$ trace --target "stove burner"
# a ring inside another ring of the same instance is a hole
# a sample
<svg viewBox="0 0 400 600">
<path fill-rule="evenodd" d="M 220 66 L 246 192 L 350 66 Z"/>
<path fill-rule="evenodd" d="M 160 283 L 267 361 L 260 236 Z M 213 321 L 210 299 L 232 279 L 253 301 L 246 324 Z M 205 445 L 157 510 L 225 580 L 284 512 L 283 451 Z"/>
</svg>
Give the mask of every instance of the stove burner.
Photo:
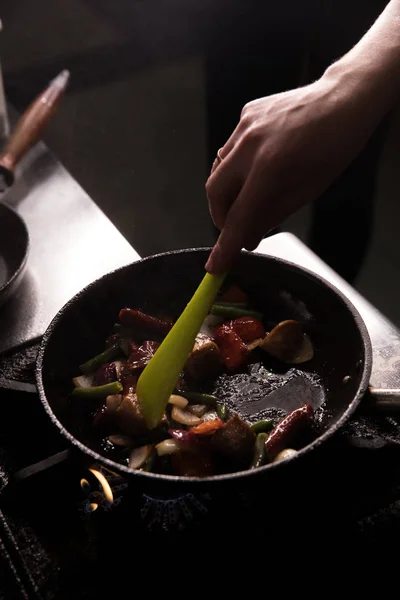
<svg viewBox="0 0 400 600">
<path fill-rule="evenodd" d="M 207 493 L 194 494 L 190 493 L 182 494 L 175 497 L 163 498 L 145 493 L 141 493 L 135 509 L 139 511 L 142 527 L 153 532 L 160 530 L 166 532 L 173 530 L 183 531 L 201 517 L 206 517 L 209 512 L 209 506 L 213 498 Z M 80 481 L 83 498 L 80 503 L 79 508 L 80 513 L 89 519 L 93 512 L 111 512 L 116 513 L 123 502 L 129 502 L 128 482 L 121 477 L 103 468 L 96 467 L 96 469 L 89 469 L 83 476 Z"/>
</svg>

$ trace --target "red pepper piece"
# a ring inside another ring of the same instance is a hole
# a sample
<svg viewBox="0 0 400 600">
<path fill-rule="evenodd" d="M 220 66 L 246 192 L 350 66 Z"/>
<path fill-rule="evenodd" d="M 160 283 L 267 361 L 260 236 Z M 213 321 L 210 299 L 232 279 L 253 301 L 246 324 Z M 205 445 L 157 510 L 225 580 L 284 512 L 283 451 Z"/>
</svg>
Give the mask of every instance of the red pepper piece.
<svg viewBox="0 0 400 600">
<path fill-rule="evenodd" d="M 124 326 L 136 329 L 149 334 L 153 334 L 161 336 L 165 336 L 170 330 L 173 324 L 172 322 L 148 315 L 138 310 L 127 308 L 122 308 L 119 313 L 119 320 Z"/>
<path fill-rule="evenodd" d="M 298 434 L 302 432 L 312 425 L 314 410 L 311 404 L 307 403 L 299 408 L 294 410 L 284 417 L 272 431 L 266 440 L 265 443 L 266 452 L 269 460 L 273 460 L 283 449 L 291 447 L 292 442 Z"/>
<path fill-rule="evenodd" d="M 266 337 L 266 332 L 264 327 L 261 321 L 253 317 L 243 316 L 245 317 L 240 317 L 230 322 L 231 327 L 239 336 L 245 343 L 250 343 L 258 339 Z"/>
<path fill-rule="evenodd" d="M 235 370 L 241 367 L 247 360 L 251 352 L 236 332 L 230 327 L 230 326 L 223 324 L 214 330 L 214 340 L 220 349 L 222 359 L 228 370 Z"/>
</svg>

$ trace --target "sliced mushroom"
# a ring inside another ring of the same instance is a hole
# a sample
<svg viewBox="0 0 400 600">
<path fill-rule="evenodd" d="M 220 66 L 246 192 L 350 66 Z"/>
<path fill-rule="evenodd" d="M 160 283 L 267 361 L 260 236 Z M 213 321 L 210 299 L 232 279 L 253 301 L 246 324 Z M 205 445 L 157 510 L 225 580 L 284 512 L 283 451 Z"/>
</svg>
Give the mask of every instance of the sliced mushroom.
<svg viewBox="0 0 400 600">
<path fill-rule="evenodd" d="M 247 343 L 247 346 L 250 351 L 254 349 L 262 344 L 265 338 L 259 338 L 253 341 L 254 342 Z"/>
<path fill-rule="evenodd" d="M 157 444 L 155 447 L 158 455 L 161 456 L 169 454 L 172 454 L 180 451 L 180 446 L 178 441 L 174 439 L 168 438 Z"/>
<path fill-rule="evenodd" d="M 121 447 L 132 447 L 134 443 L 134 441 L 131 436 L 120 434 L 113 434 L 108 437 L 108 439 L 113 445 Z"/>
<path fill-rule="evenodd" d="M 129 458 L 129 467 L 133 469 L 137 469 L 143 466 L 149 456 L 152 449 L 152 445 L 148 444 L 134 449 L 132 451 Z"/>
<path fill-rule="evenodd" d="M 297 450 L 290 448 L 286 448 L 279 452 L 273 460 L 272 462 L 277 462 L 281 460 L 286 460 L 293 457 L 294 456 L 298 454 Z"/>
<path fill-rule="evenodd" d="M 304 333 L 300 322 L 293 320 L 285 320 L 275 326 L 259 345 L 259 347 L 281 361 L 290 364 L 298 364 L 306 362 L 312 359 L 314 355 L 313 346 L 309 337 Z"/>
<path fill-rule="evenodd" d="M 182 396 L 174 394 L 172 394 L 169 399 L 168 403 L 179 407 L 183 409 L 187 406 L 188 402 L 188 400 Z"/>
<path fill-rule="evenodd" d="M 192 426 L 199 425 L 202 421 L 202 419 L 198 417 L 194 414 L 175 405 L 172 409 L 171 414 L 172 418 L 177 422 L 185 425 Z"/>
<path fill-rule="evenodd" d="M 198 417 L 202 417 L 207 411 L 209 407 L 207 405 L 203 404 L 192 404 L 187 407 L 187 411 L 191 412 L 192 413 Z"/>
<path fill-rule="evenodd" d="M 106 401 L 107 413 L 108 411 L 109 415 L 114 414 L 122 403 L 123 398 L 122 394 L 116 394 L 108 396 L 107 395 Z"/>
</svg>

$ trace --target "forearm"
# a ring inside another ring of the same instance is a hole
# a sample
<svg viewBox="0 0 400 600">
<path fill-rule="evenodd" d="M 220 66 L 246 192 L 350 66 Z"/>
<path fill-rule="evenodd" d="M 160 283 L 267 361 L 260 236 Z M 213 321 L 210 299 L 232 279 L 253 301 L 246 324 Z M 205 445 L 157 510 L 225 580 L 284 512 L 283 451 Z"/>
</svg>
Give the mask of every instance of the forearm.
<svg viewBox="0 0 400 600">
<path fill-rule="evenodd" d="M 357 44 L 345 55 L 327 69 L 324 75 L 325 79 L 334 83 L 337 88 L 339 98 L 344 94 L 347 102 L 351 100 L 364 117 L 371 122 L 373 128 L 393 106 L 400 97 L 400 0 L 391 0 L 391 1 L 374 24 Z"/>
</svg>

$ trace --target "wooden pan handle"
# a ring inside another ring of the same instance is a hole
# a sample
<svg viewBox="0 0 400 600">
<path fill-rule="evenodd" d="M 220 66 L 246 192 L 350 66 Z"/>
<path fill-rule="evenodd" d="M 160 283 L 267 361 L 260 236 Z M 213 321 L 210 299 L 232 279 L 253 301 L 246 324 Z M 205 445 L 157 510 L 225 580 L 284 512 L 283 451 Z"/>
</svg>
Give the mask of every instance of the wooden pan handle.
<svg viewBox="0 0 400 600">
<path fill-rule="evenodd" d="M 46 126 L 54 114 L 63 95 L 67 86 L 69 78 L 69 72 L 64 70 L 54 79 L 50 83 L 44 91 L 37 96 L 21 117 L 6 144 L 0 157 L 0 168 L 9 186 L 14 178 L 14 170 L 17 164 L 23 156 L 41 137 Z"/>
</svg>

